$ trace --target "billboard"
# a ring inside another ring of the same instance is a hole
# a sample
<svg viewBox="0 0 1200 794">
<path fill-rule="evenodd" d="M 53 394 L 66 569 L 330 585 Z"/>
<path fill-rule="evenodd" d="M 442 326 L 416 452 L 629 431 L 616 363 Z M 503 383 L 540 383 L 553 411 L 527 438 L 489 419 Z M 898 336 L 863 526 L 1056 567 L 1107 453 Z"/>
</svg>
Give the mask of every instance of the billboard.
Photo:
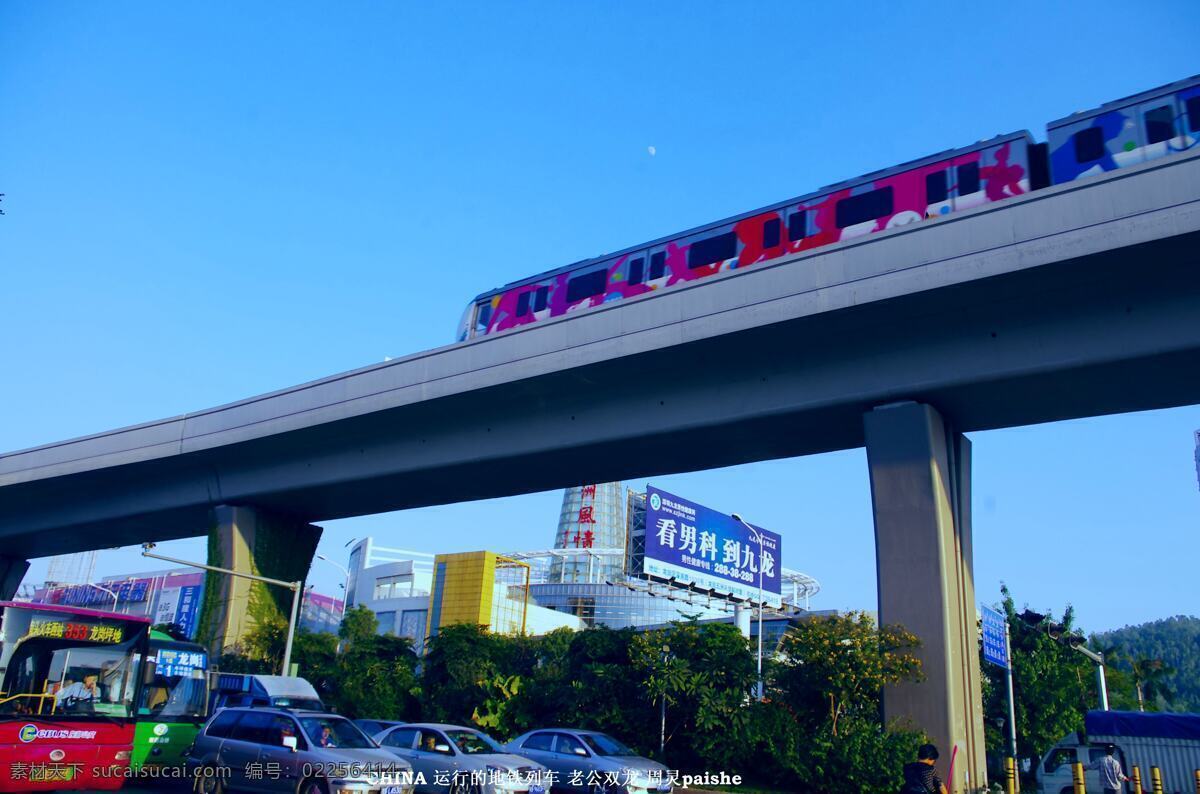
<svg viewBox="0 0 1200 794">
<path fill-rule="evenodd" d="M 760 581 L 763 602 L 772 606 L 781 605 L 781 540 L 778 534 L 755 527 L 753 532 L 730 516 L 697 504 L 656 488 L 647 486 L 643 574 L 660 579 L 673 579 L 677 582 L 755 602 L 759 601 Z"/>
</svg>

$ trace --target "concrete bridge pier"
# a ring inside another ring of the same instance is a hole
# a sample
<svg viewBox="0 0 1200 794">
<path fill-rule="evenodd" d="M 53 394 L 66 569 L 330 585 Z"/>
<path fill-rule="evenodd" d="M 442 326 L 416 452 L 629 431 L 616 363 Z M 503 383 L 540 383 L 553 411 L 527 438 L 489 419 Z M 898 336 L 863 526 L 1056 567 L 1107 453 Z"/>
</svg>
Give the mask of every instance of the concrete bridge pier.
<svg viewBox="0 0 1200 794">
<path fill-rule="evenodd" d="M 933 407 L 912 401 L 878 407 L 863 416 L 875 523 L 880 624 L 901 624 L 921 640 L 920 656 L 926 680 L 886 688 L 883 703 L 885 720 L 907 719 L 928 734 L 940 750 L 939 773 L 946 780 L 954 747 L 958 748 L 953 781 L 946 781 L 950 792 L 986 786 L 985 748 L 973 573 L 970 495 L 971 460 L 969 439 L 954 430 Z"/>
<path fill-rule="evenodd" d="M 305 580 L 322 532 L 321 528 L 287 516 L 250 506 L 220 505 L 213 509 L 208 537 L 208 564 L 232 570 L 288 581 Z M 214 655 L 244 646 L 247 636 L 263 622 L 279 622 L 285 626 L 290 614 L 292 591 L 286 588 L 208 571 L 205 581 L 204 597 L 196 640 L 206 645 Z"/>
<path fill-rule="evenodd" d="M 0 554 L 0 600 L 11 600 L 16 594 L 23 577 L 29 567 L 29 562 L 23 558 Z"/>
</svg>

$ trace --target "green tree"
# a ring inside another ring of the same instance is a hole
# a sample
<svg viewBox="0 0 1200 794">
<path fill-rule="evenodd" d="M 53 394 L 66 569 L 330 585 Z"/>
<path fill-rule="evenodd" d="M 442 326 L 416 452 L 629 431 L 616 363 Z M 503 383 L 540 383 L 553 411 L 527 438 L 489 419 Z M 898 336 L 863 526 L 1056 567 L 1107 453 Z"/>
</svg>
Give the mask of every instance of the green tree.
<svg viewBox="0 0 1200 794">
<path fill-rule="evenodd" d="M 478 706 L 489 695 L 489 685 L 501 671 L 496 660 L 501 657 L 504 640 L 489 632 L 484 625 L 457 624 L 439 628 L 438 633 L 427 640 L 427 651 L 423 664 L 422 689 L 422 707 L 427 718 L 435 721 L 465 724 L 470 722 Z"/>
<path fill-rule="evenodd" d="M 1161 659 L 1140 658 L 1131 662 L 1131 673 L 1137 697 L 1138 711 L 1146 711 L 1145 702 L 1148 697 L 1153 705 L 1160 700 L 1169 704 L 1173 694 L 1167 681 L 1174 670 Z"/>
<path fill-rule="evenodd" d="M 839 733 L 839 722 L 844 714 L 868 719 L 879 711 L 881 694 L 884 686 L 922 678 L 920 661 L 913 652 L 919 645 L 916 636 L 899 626 L 877 628 L 870 617 L 860 612 L 851 612 L 845 615 L 807 620 L 786 633 L 782 648 L 784 659 L 775 678 L 784 698 L 798 713 L 825 713 L 831 734 L 836 737 Z"/>
<path fill-rule="evenodd" d="M 1069 733 L 1082 730 L 1086 711 L 1099 705 L 1094 664 L 1084 656 L 1051 638 L 1044 627 L 1031 626 L 1018 617 L 1012 596 L 1006 585 L 1001 585 L 1002 608 L 1009 626 L 1018 747 L 1018 757 L 1036 760 L 1053 744 Z M 986 747 L 997 757 L 1008 754 L 1008 742 L 1006 688 L 1003 669 L 981 661 L 983 678 Z M 1073 631 L 1074 612 L 1069 606 L 1064 610 L 1061 622 L 1066 632 Z M 1053 616 L 1046 614 L 1047 623 Z"/>
<path fill-rule="evenodd" d="M 1167 709 L 1188 712 L 1200 712 L 1200 618 L 1180 615 L 1098 634 L 1093 639 L 1097 646 L 1111 647 L 1120 653 L 1109 667 L 1110 674 L 1118 673 L 1129 678 L 1130 701 L 1121 707 L 1131 709 L 1137 707 L 1136 691 L 1132 683 L 1132 662 L 1139 659 L 1160 660 L 1165 668 L 1161 674 L 1161 684 L 1169 690 L 1169 702 L 1147 695 L 1144 699 L 1147 710 Z"/>
<path fill-rule="evenodd" d="M 775 783 L 793 790 L 821 793 L 894 791 L 901 786 L 903 764 L 912 760 L 925 735 L 908 725 L 884 725 L 879 715 L 883 687 L 921 679 L 921 664 L 914 652 L 919 643 L 913 634 L 898 626 L 879 627 L 864 613 L 853 612 L 842 616 L 809 619 L 788 630 L 781 645 L 782 657 L 772 668 L 770 695 L 774 702 L 759 706 L 754 722 L 762 724 L 752 753 Z"/>
<path fill-rule="evenodd" d="M 409 638 L 390 635 L 374 635 L 345 642 L 342 654 L 337 658 L 335 703 L 339 712 L 351 718 L 367 718 L 412 721 L 421 718 L 420 689 L 417 673 L 418 658 Z"/>
</svg>

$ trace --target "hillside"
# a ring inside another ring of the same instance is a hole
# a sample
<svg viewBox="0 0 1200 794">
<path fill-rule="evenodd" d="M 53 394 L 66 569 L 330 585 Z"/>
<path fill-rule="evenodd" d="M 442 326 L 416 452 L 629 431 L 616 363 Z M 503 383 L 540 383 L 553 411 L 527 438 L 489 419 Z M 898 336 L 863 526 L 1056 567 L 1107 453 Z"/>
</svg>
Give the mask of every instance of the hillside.
<svg viewBox="0 0 1200 794">
<path fill-rule="evenodd" d="M 1120 656 L 1114 666 L 1128 675 L 1131 659 L 1161 659 L 1174 670 L 1164 681 L 1174 694 L 1169 704 L 1147 702 L 1147 709 L 1200 713 L 1200 618 L 1192 616 L 1177 616 L 1093 635 L 1093 648 L 1118 648 Z M 1114 701 L 1114 707 L 1121 707 Z"/>
</svg>

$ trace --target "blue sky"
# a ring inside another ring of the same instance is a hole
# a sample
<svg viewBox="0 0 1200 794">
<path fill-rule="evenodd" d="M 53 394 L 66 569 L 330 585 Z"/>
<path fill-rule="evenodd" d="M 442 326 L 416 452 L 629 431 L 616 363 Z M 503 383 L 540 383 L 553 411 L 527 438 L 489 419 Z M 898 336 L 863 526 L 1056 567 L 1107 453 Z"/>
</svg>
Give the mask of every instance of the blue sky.
<svg viewBox="0 0 1200 794">
<path fill-rule="evenodd" d="M 56 3 L 11 1 L 0 6 L 0 206 L 1 338 L 0 448 L 12 450 L 202 408 L 450 342 L 461 310 L 474 294 L 515 278 L 702 223 L 904 160 L 1026 127 L 1042 138 L 1046 120 L 1198 72 L 1196 2 L 1055 4 L 555 3 Z M 974 434 L 976 569 L 981 599 L 994 600 L 1001 579 L 1035 608 L 1075 604 L 1084 627 L 1097 630 L 1198 609 L 1200 589 L 1194 574 L 1200 507 L 1192 444 L 1200 407 Z M 659 479 L 654 483 L 785 533 L 784 563 L 818 577 L 825 586 L 814 607 L 875 608 L 874 554 L 865 458 L 861 450 Z M 551 542 L 560 494 L 550 493 L 328 523 L 321 551 L 341 560 L 344 541 L 372 533 L 391 545 L 435 551 L 545 547 Z M 126 550 L 101 555 L 100 574 L 155 568 Z M 340 573 L 318 562 L 311 578 L 324 592 L 336 592 Z M 198 540 L 163 545 L 193 559 L 204 553 Z"/>
</svg>

